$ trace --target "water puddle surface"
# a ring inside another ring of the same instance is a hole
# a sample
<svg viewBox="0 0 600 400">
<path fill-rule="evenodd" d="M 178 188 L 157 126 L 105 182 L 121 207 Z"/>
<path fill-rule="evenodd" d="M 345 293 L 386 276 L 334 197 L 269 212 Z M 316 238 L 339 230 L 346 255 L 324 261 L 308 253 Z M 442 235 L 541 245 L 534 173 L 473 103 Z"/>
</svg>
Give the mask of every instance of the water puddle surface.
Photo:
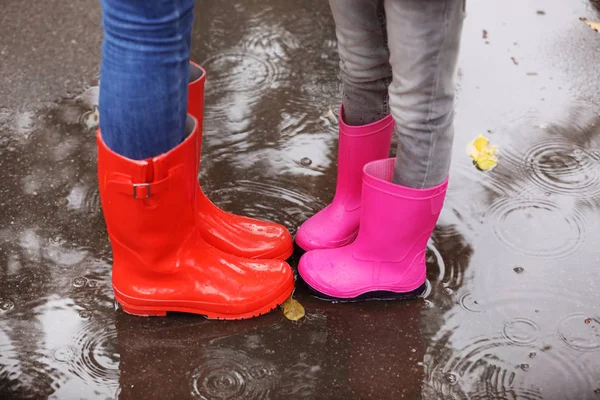
<svg viewBox="0 0 600 400">
<path fill-rule="evenodd" d="M 96 171 L 97 87 L 33 110 L 0 109 L 0 398 L 173 399 L 502 399 L 600 399 L 600 285 L 597 272 L 600 217 L 600 79 L 595 61 L 600 57 L 600 36 L 578 18 L 600 19 L 598 2 L 469 0 L 459 72 L 459 98 L 450 188 L 441 218 L 427 248 L 429 290 L 423 299 L 402 303 L 331 304 L 314 299 L 300 281 L 295 296 L 307 311 L 303 320 L 289 321 L 278 311 L 254 320 L 227 323 L 183 315 L 155 318 L 132 318 L 114 306 L 111 283 L 111 254 L 100 207 Z M 283 223 L 291 232 L 332 199 L 335 186 L 339 95 L 338 62 L 333 22 L 326 1 L 255 1 L 234 1 L 225 9 L 221 2 L 209 1 L 197 6 L 192 57 L 207 69 L 201 184 L 210 199 L 228 211 Z M 488 173 L 476 170 L 465 151 L 466 144 L 481 133 L 500 149 L 498 165 Z M 298 252 L 289 261 L 296 268 Z"/>
</svg>

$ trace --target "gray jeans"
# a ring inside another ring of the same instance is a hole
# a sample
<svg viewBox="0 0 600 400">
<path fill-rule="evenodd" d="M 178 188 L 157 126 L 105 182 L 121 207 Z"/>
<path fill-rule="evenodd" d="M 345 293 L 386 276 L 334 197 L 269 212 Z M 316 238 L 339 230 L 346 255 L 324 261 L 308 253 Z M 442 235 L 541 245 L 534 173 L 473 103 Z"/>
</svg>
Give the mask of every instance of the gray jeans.
<svg viewBox="0 0 600 400">
<path fill-rule="evenodd" d="M 344 110 L 344 121 L 351 125 L 364 125 L 378 120 L 391 113 L 395 121 L 398 140 L 396 165 L 393 181 L 401 185 L 416 188 L 432 187 L 444 181 L 448 176 L 453 138 L 453 122 L 457 64 L 466 0 L 329 0 L 335 22 L 340 60 Z"/>
</svg>

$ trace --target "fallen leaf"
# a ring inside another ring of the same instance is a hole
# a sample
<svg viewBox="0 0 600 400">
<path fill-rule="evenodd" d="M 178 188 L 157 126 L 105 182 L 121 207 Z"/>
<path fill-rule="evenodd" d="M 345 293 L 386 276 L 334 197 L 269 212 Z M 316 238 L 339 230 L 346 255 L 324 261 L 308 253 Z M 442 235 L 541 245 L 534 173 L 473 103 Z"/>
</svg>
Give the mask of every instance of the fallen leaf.
<svg viewBox="0 0 600 400">
<path fill-rule="evenodd" d="M 305 311 L 302 305 L 291 296 L 283 302 L 280 306 L 286 318 L 290 320 L 295 321 L 299 320 L 305 316 Z"/>
<path fill-rule="evenodd" d="M 587 318 L 586 320 L 585 318 L 585 324 L 590 324 L 591 322 L 591 318 Z"/>
<path fill-rule="evenodd" d="M 598 32 L 600 32 L 600 22 L 590 21 L 586 20 L 583 20 L 585 23 L 586 24 L 595 31 Z"/>
<path fill-rule="evenodd" d="M 496 166 L 498 160 L 497 151 L 497 146 L 489 146 L 489 139 L 481 135 L 480 135 L 467 145 L 467 152 L 478 169 L 485 171 L 489 170 Z"/>
<path fill-rule="evenodd" d="M 482 33 L 482 35 L 483 39 L 487 39 L 488 37 L 488 31 L 484 29 Z"/>
<path fill-rule="evenodd" d="M 511 57 L 511 59 L 515 65 L 518 65 L 518 63 L 515 57 Z"/>
</svg>

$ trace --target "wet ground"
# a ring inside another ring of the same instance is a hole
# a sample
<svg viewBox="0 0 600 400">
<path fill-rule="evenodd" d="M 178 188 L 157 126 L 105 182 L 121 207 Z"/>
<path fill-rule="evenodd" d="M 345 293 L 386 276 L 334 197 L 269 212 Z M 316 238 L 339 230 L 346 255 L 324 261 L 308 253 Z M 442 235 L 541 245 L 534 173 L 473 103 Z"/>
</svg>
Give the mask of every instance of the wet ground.
<svg viewBox="0 0 600 400">
<path fill-rule="evenodd" d="M 452 178 L 446 206 L 429 246 L 428 269 L 431 290 L 427 298 L 404 303 L 328 304 L 312 298 L 300 282 L 296 294 L 308 314 L 299 322 L 289 321 L 278 311 L 258 319 L 240 322 L 213 322 L 185 314 L 153 319 L 132 317 L 115 310 L 110 283 L 110 248 L 101 213 L 95 175 L 94 110 L 99 39 L 97 2 L 44 2 L 48 10 L 35 9 L 37 3 L 9 0 L 0 24 L 0 76 L 0 399 L 189 399 L 366 399 L 600 399 L 600 247 L 600 68 L 600 36 L 578 18 L 600 19 L 600 7 L 585 0 L 469 0 L 460 65 L 460 85 Z M 332 199 L 335 182 L 336 112 L 339 101 L 336 42 L 326 1 L 234 1 L 226 7 L 216 0 L 197 8 L 192 56 L 208 69 L 205 127 L 201 181 L 210 198 L 227 210 L 282 222 L 294 233 L 298 225 Z M 465 152 L 466 144 L 481 132 L 500 148 L 499 166 L 487 174 L 476 170 Z"/>
</svg>

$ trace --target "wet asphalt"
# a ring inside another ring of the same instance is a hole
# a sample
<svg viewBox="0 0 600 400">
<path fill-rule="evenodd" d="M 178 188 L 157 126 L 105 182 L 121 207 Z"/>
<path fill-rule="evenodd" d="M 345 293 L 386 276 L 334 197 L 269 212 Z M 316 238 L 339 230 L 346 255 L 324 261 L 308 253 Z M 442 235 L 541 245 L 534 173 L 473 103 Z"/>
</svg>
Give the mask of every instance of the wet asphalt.
<svg viewBox="0 0 600 400">
<path fill-rule="evenodd" d="M 600 20 L 600 3 L 590 0 L 472 0 L 468 1 L 460 62 L 455 144 L 447 202 L 428 247 L 428 297 L 408 302 L 332 304 L 313 299 L 300 281 L 295 296 L 305 307 L 307 317 L 297 322 L 288 321 L 279 310 L 255 320 L 236 322 L 209 321 L 196 316 L 171 315 L 166 318 L 134 318 L 115 308 L 110 281 L 111 252 L 103 221 L 96 182 L 94 128 L 101 29 L 99 4 L 94 0 L 44 2 L 5 0 L 0 19 L 0 398 L 5 399 L 472 399 L 600 399 L 600 69 L 600 36 L 579 19 Z M 331 200 L 335 185 L 336 115 L 340 97 L 335 34 L 327 3 L 319 0 L 231 1 L 198 1 L 191 57 L 207 69 L 206 100 L 201 185 L 212 200 L 229 211 L 284 223 L 293 234 L 299 225 Z M 487 173 L 476 170 L 466 152 L 467 143 L 481 133 L 500 149 L 498 166 Z M 298 252 L 289 261 L 296 268 Z"/>
</svg>

